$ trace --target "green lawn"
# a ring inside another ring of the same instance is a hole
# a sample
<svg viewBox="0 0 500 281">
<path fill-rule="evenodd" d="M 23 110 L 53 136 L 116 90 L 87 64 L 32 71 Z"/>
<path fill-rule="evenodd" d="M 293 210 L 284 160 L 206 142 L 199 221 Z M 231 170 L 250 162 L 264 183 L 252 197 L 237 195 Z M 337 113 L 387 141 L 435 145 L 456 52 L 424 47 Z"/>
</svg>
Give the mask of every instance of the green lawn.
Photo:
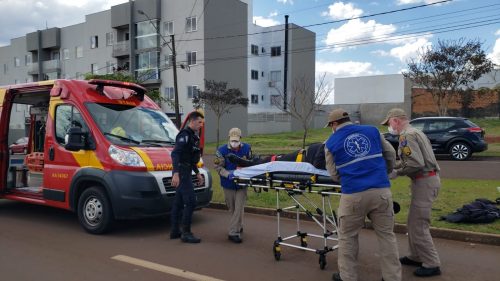
<svg viewBox="0 0 500 281">
<path fill-rule="evenodd" d="M 482 128 L 486 130 L 486 135 L 493 136 L 500 136 L 500 119 L 482 119 L 472 118 L 471 121 Z"/>
<path fill-rule="evenodd" d="M 476 232 L 500 234 L 500 220 L 490 224 L 455 224 L 438 220 L 442 215 L 446 215 L 453 212 L 464 205 L 471 202 L 477 198 L 486 198 L 492 200 L 500 196 L 496 188 L 500 186 L 500 181 L 488 180 L 445 179 L 442 179 L 442 187 L 438 199 L 434 204 L 432 214 L 432 226 L 436 227 L 472 231 Z M 410 200 L 409 179 L 404 177 L 392 181 L 392 191 L 394 200 L 401 204 L 401 212 L 396 215 L 396 222 L 406 224 L 406 219 Z M 274 191 L 255 193 L 253 189 L 249 189 L 247 206 L 260 207 L 276 209 L 276 194 Z M 224 203 L 224 197 L 222 189 L 219 182 L 219 176 L 212 170 L 214 195 L 212 202 Z M 283 191 L 280 195 L 280 201 L 281 207 L 292 206 L 292 201 Z M 320 207 L 320 197 L 313 194 L 305 194 L 310 198 Z M 331 200 L 333 209 L 337 210 L 339 198 L 334 195 Z M 314 209 L 309 210 L 314 211 Z"/>
</svg>

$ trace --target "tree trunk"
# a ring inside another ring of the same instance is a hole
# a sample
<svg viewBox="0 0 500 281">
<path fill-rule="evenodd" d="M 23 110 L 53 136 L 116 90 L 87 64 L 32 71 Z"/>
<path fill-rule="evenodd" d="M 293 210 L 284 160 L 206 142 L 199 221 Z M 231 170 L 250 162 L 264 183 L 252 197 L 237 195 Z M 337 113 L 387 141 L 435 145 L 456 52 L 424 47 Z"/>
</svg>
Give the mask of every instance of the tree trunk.
<svg viewBox="0 0 500 281">
<path fill-rule="evenodd" d="M 302 145 L 302 148 L 305 149 L 305 144 L 308 130 L 307 129 L 306 127 L 304 130 Z"/>
</svg>

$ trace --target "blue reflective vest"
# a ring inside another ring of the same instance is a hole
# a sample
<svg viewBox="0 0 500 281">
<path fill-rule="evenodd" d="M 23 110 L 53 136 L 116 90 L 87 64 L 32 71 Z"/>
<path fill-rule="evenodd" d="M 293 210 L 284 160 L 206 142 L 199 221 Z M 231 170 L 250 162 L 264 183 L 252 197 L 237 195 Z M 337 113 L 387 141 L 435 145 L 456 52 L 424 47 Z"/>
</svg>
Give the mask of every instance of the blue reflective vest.
<svg viewBox="0 0 500 281">
<path fill-rule="evenodd" d="M 229 148 L 227 144 L 223 145 L 218 148 L 220 155 L 224 157 L 225 163 L 224 168 L 229 171 L 235 170 L 237 167 L 237 165 L 231 162 L 226 158 L 229 153 L 232 153 L 242 158 L 244 157 L 247 159 L 251 157 L 251 146 L 246 143 L 241 143 L 240 149 L 236 151 Z M 237 189 L 240 187 L 232 181 L 225 177 L 220 176 L 220 180 L 222 187 L 229 189 Z"/>
<path fill-rule="evenodd" d="M 383 188 L 390 187 L 390 183 L 388 178 L 385 161 L 382 155 L 382 147 L 380 133 L 375 127 L 371 126 L 350 124 L 340 128 L 330 136 L 325 145 L 334 158 L 336 168 L 340 176 L 341 188 L 342 193 L 349 194 L 360 192 L 372 188 Z"/>
</svg>

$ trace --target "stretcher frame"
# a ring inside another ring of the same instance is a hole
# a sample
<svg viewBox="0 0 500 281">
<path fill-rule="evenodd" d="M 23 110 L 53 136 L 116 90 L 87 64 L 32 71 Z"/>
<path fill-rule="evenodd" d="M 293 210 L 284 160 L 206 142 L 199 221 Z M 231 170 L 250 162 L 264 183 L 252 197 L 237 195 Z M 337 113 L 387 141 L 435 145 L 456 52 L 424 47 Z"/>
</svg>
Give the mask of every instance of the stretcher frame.
<svg viewBox="0 0 500 281">
<path fill-rule="evenodd" d="M 319 255 L 319 264 L 321 269 L 326 268 L 326 254 L 338 248 L 338 222 L 336 214 L 331 205 L 330 195 L 341 196 L 340 185 L 326 182 L 325 177 L 316 175 L 278 172 L 274 172 L 254 177 L 234 177 L 233 180 L 237 185 L 248 188 L 252 188 L 257 192 L 274 190 L 276 194 L 277 239 L 273 242 L 273 252 L 276 262 L 281 259 L 281 246 L 285 246 L 303 250 L 313 252 Z M 288 236 L 283 237 L 280 222 L 281 212 L 295 209 L 297 228 L 296 233 Z M 300 224 L 301 216 L 300 210 L 304 211 L 306 216 L 311 219 L 318 225 L 322 232 L 319 234 L 302 232 Z M 307 244 L 307 237 L 317 238 L 323 240 L 323 248 L 317 249 L 309 248 Z M 285 192 L 295 203 L 295 205 L 285 207 L 281 207 L 280 200 L 280 192 Z M 311 199 L 306 196 L 306 193 L 317 194 L 322 197 L 320 209 Z M 300 245 L 291 244 L 288 241 L 295 238 L 300 238 Z M 316 213 L 315 215 L 306 207 L 312 207 Z M 323 180 L 318 182 L 318 178 L 323 178 Z"/>
</svg>

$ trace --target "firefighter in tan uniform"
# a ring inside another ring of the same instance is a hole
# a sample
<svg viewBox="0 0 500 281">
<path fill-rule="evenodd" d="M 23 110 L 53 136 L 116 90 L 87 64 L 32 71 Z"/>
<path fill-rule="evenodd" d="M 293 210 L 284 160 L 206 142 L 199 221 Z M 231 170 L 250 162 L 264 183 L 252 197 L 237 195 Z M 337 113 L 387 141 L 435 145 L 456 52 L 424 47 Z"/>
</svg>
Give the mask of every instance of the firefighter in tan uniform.
<svg viewBox="0 0 500 281">
<path fill-rule="evenodd" d="M 418 266 L 414 273 L 418 277 L 427 277 L 441 274 L 440 267 L 440 260 L 429 231 L 432 204 L 437 197 L 441 185 L 439 174 L 440 169 L 438 165 L 429 140 L 424 133 L 410 125 L 407 115 L 403 109 L 395 108 L 390 110 L 381 125 L 389 125 L 389 132 L 400 135 L 398 153 L 401 159 L 397 164 L 395 169 L 390 175 L 391 179 L 401 176 L 408 176 L 411 180 L 411 200 L 407 223 L 408 229 L 409 255 L 400 258 L 400 262 L 404 265 Z"/>
</svg>

